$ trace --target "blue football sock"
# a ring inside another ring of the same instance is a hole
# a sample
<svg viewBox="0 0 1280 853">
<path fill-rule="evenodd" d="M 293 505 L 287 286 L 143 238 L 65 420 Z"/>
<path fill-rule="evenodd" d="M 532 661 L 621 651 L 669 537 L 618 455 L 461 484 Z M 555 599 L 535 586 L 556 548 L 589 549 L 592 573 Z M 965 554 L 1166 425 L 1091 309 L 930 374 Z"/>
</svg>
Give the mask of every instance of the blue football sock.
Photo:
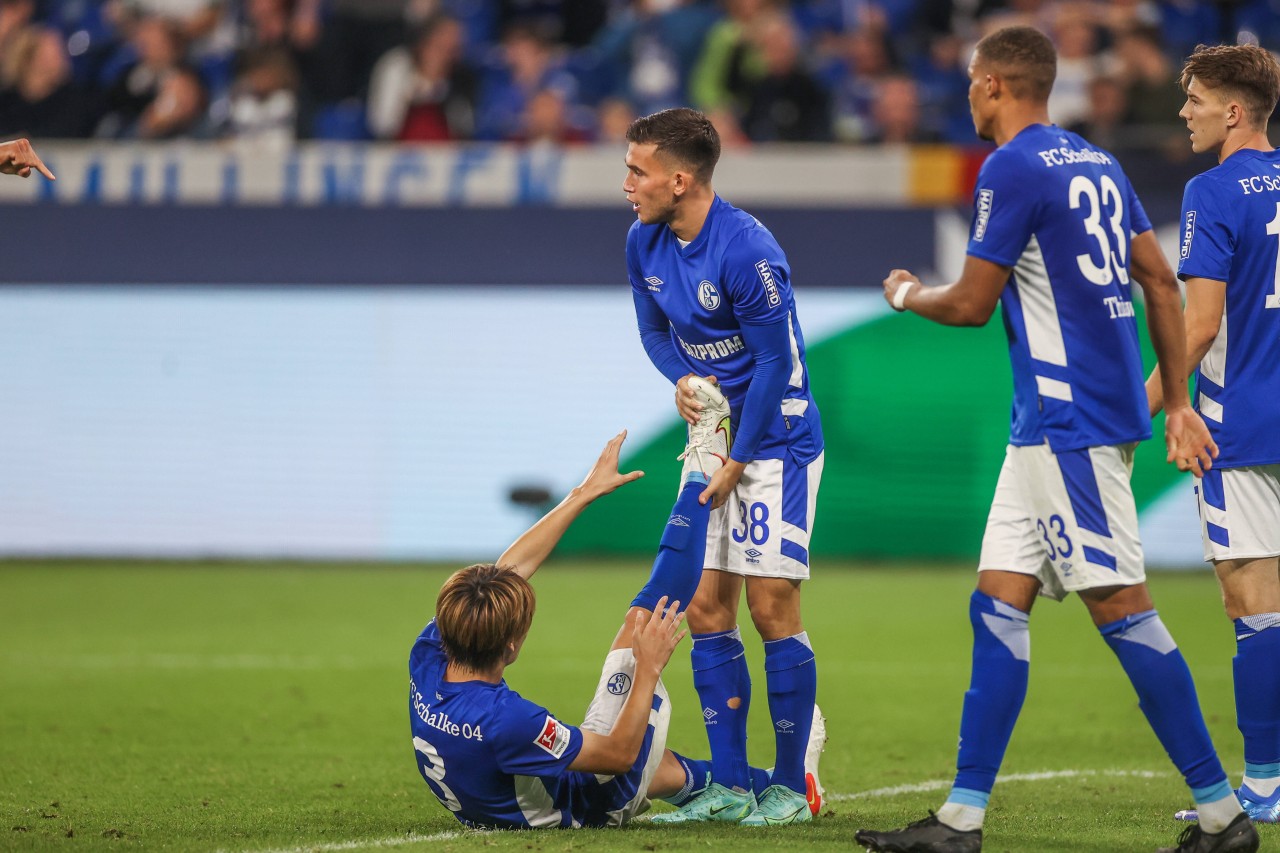
<svg viewBox="0 0 1280 853">
<path fill-rule="evenodd" d="M 651 611 L 655 609 L 658 599 L 665 595 L 669 602 L 679 601 L 683 610 L 687 608 L 700 582 L 705 555 L 707 529 L 711 506 L 699 504 L 698 498 L 705 487 L 696 483 L 688 483 L 681 490 L 664 530 L 649 580 L 632 602 L 632 606 L 642 607 Z"/>
<path fill-rule="evenodd" d="M 1139 697 L 1141 708 L 1155 734 L 1192 791 L 1193 797 L 1198 804 L 1213 802 L 1230 793 L 1225 774 L 1208 734 L 1190 671 L 1180 651 L 1154 609 L 1099 626 L 1099 631 L 1118 658 Z"/>
<path fill-rule="evenodd" d="M 746 753 L 746 725 L 750 701 L 751 683 L 739 631 L 736 627 L 731 631 L 707 634 L 694 634 L 691 657 L 694 685 L 701 703 L 712 756 L 713 780 L 726 787 L 747 791 L 751 785 Z"/>
<path fill-rule="evenodd" d="M 1280 613 L 1265 613 L 1236 619 L 1237 653 L 1233 661 L 1238 726 L 1244 739 L 1245 781 L 1254 792 L 1267 796 L 1275 790 L 1280 774 Z"/>
<path fill-rule="evenodd" d="M 752 766 L 749 769 L 751 781 L 751 786 L 753 793 L 758 801 L 768 787 L 773 784 L 773 773 L 769 770 Z"/>
<path fill-rule="evenodd" d="M 790 637 L 765 642 L 765 667 L 769 708 L 775 729 L 776 756 L 772 784 L 783 785 L 802 794 L 806 792 L 804 759 L 812 722 L 816 693 L 816 659 L 805 632 Z"/>
<path fill-rule="evenodd" d="M 672 751 L 673 755 L 685 771 L 685 783 L 681 790 L 670 796 L 659 798 L 677 807 L 683 806 L 707 790 L 712 781 L 712 768 L 710 760 L 692 759 Z M 771 784 L 771 774 L 769 770 L 753 766 L 749 768 L 752 791 L 757 800 Z"/>
<path fill-rule="evenodd" d="M 984 809 L 1027 693 L 1030 653 L 1029 614 L 976 590 L 971 597 L 970 616 L 974 637 L 970 688 L 965 694 L 960 730 L 961 738 L 955 782 L 947 802 Z"/>
<path fill-rule="evenodd" d="M 672 751 L 672 753 L 685 772 L 685 783 L 681 790 L 671 796 L 660 798 L 678 808 L 704 792 L 711 783 L 711 762 L 707 760 L 690 759 Z"/>
</svg>

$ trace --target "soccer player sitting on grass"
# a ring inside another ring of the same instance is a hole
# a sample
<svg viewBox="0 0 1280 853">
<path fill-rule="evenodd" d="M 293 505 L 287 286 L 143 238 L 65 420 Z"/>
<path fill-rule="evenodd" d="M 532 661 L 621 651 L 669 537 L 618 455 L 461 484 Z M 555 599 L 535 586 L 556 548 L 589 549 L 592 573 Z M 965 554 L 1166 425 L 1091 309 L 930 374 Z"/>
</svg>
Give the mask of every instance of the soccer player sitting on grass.
<svg viewBox="0 0 1280 853">
<path fill-rule="evenodd" d="M 536 602 L 528 581 L 583 509 L 598 498 L 642 476 L 642 472 L 619 473 L 618 458 L 625 431 L 610 441 L 584 481 L 504 552 L 496 564 L 474 565 L 454 573 L 440 590 L 435 616 L 419 637 L 410 654 L 410 718 L 418 768 L 434 794 L 465 825 L 486 828 L 600 827 L 621 825 L 647 809 L 652 796 L 679 806 L 702 793 L 710 785 L 710 761 L 691 760 L 664 748 L 671 709 L 659 676 L 683 633 L 679 608 L 692 596 L 701 576 L 710 507 L 697 500 L 726 454 L 714 455 L 716 431 L 708 430 L 704 442 L 687 450 L 697 461 L 685 481 L 664 532 L 648 583 L 635 598 L 606 658 L 597 690 L 581 726 L 572 726 L 509 688 L 503 679 L 505 668 L 516 661 L 531 624 Z M 709 419 L 728 415 L 725 399 L 708 384 L 698 389 Z M 816 775 L 816 762 L 826 736 L 820 728 L 811 735 L 807 770 Z M 752 768 L 752 785 L 761 792 L 771 784 L 768 771 Z"/>
</svg>

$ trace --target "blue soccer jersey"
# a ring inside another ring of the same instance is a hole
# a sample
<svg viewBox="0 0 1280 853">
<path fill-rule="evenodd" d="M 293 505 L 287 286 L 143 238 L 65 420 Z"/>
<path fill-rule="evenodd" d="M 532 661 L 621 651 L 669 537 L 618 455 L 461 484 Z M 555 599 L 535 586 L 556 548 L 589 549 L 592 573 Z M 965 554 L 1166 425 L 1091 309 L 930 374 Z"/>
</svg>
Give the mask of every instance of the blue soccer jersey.
<svg viewBox="0 0 1280 853">
<path fill-rule="evenodd" d="M 1078 136 L 1055 126 L 1031 125 L 993 152 L 980 170 L 974 194 L 975 210 L 967 253 L 1014 270 L 1000 297 L 1013 372 L 1014 394 L 1010 443 L 1018 447 L 1047 443 L 1056 452 L 1141 441 L 1151 434 L 1128 270 L 1131 237 L 1152 227 L 1124 172 L 1112 156 Z"/>
<path fill-rule="evenodd" d="M 1280 151 L 1241 150 L 1229 156 L 1223 163 L 1188 182 L 1183 201 L 1184 229 L 1178 273 L 1182 279 L 1205 278 L 1226 283 L 1224 315 L 1215 341 L 1198 367 L 1195 404 L 1221 451 L 1214 467 L 1227 468 L 1280 463 Z"/>
<path fill-rule="evenodd" d="M 546 709 L 521 697 L 503 682 L 445 682 L 447 661 L 434 619 L 421 634 L 411 650 L 409 707 L 413 740 L 419 770 L 436 797 L 466 825 L 487 828 L 514 829 L 603 825 L 605 809 L 615 804 L 594 802 L 593 793 L 601 790 L 594 776 L 568 770 L 582 747 L 582 731 L 560 721 Z"/>
<path fill-rule="evenodd" d="M 823 448 L 820 418 L 809 389 L 804 340 L 796 312 L 788 262 L 775 238 L 759 221 L 716 196 L 698 237 L 684 247 L 666 224 L 633 223 L 628 235 L 626 256 L 640 330 L 651 359 L 673 383 L 687 373 L 715 376 L 730 404 L 734 435 L 731 455 L 735 460 L 779 459 L 789 454 L 802 466 L 816 458 Z M 758 411 L 748 394 L 762 394 L 761 363 L 778 372 L 777 397 L 763 401 Z"/>
</svg>

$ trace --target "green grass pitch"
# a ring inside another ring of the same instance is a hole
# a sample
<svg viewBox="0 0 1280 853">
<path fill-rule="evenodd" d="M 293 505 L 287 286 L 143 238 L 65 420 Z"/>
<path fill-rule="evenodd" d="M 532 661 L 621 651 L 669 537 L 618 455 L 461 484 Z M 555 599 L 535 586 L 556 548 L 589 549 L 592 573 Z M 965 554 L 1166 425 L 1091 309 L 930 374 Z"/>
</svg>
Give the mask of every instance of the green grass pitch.
<svg viewBox="0 0 1280 853">
<path fill-rule="evenodd" d="M 406 655 L 450 567 L 119 563 L 13 563 L 0 564 L 0 850 L 435 850 L 769 850 L 791 845 L 850 851 L 855 828 L 895 826 L 939 805 L 952 772 L 961 698 L 968 680 L 970 571 L 946 567 L 820 565 L 806 588 L 805 619 L 819 657 L 819 697 L 832 735 L 821 767 L 829 803 L 815 824 L 780 830 L 690 827 L 526 833 L 467 833 L 438 805 L 416 773 L 408 730 Z M 987 829 L 987 851 L 1144 851 L 1175 840 L 1174 809 L 1188 805 L 1186 790 L 1143 721 L 1130 686 L 1078 601 L 1040 602 L 1032 618 L 1032 687 L 992 802 Z M 508 679 L 511 686 L 575 723 L 594 690 L 601 658 L 629 599 L 648 571 L 640 562 L 599 564 L 552 559 L 535 580 L 540 604 L 529 641 Z M 1232 634 L 1209 572 L 1153 576 L 1156 603 L 1191 663 L 1211 732 L 1235 781 L 1243 764 L 1232 702 Z M 667 671 L 674 710 L 670 746 L 697 756 L 707 750 L 689 673 L 686 642 Z M 759 643 L 744 625 L 756 686 L 750 746 L 753 763 L 773 763 Z M 1280 841 L 1276 827 L 1263 827 L 1264 849 Z"/>
</svg>

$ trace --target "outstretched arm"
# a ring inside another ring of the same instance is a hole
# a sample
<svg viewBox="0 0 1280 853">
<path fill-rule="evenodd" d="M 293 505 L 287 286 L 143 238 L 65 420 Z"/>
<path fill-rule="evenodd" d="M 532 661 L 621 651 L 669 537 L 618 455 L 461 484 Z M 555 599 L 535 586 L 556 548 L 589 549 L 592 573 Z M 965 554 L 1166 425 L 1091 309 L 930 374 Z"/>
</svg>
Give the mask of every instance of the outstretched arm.
<svg viewBox="0 0 1280 853">
<path fill-rule="evenodd" d="M 624 474 L 618 471 L 619 451 L 628 433 L 624 430 L 607 443 L 596 463 L 581 484 L 573 489 L 562 501 L 515 541 L 498 559 L 497 565 L 512 569 L 526 579 L 532 576 L 558 543 L 571 524 L 587 506 L 600 497 L 643 476 L 643 471 L 635 471 Z"/>
<path fill-rule="evenodd" d="M 37 170 L 48 179 L 55 180 L 55 176 L 45 165 L 38 156 L 27 139 L 19 139 L 12 141 L 0 143 L 0 173 L 6 174 L 17 175 L 24 178 L 29 177 L 33 169 Z"/>
<path fill-rule="evenodd" d="M 953 283 L 932 287 L 923 285 L 915 275 L 905 270 L 893 270 L 883 282 L 885 300 L 896 310 L 900 312 L 908 310 L 941 324 L 951 326 L 982 326 L 988 321 L 995 309 L 1010 274 L 1010 268 L 976 256 L 968 255 L 960 278 Z"/>
<path fill-rule="evenodd" d="M 1218 449 L 1202 419 L 1191 407 L 1186 379 L 1204 356 L 1217 333 L 1223 302 L 1217 301 L 1216 312 L 1206 318 L 1205 312 L 1214 312 L 1213 301 L 1197 298 L 1192 305 L 1192 286 L 1188 285 L 1188 307 L 1184 322 L 1181 297 L 1176 280 L 1152 231 L 1147 231 L 1133 238 L 1131 246 L 1131 268 L 1146 297 L 1148 330 L 1159 362 L 1145 384 L 1152 417 L 1163 407 L 1166 411 L 1165 435 L 1168 461 L 1176 464 L 1179 470 L 1190 471 L 1198 478 L 1211 467 Z M 1216 292 L 1223 297 L 1225 288 L 1217 287 Z"/>
<path fill-rule="evenodd" d="M 582 747 L 569 769 L 602 774 L 619 774 L 627 772 L 635 762 L 643 743 L 656 686 L 673 650 L 688 631 L 679 629 L 684 617 L 679 602 L 668 602 L 665 596 L 658 600 L 655 612 L 636 611 L 633 629 L 633 646 L 636 662 L 632 690 L 608 735 L 582 730 Z"/>
</svg>

